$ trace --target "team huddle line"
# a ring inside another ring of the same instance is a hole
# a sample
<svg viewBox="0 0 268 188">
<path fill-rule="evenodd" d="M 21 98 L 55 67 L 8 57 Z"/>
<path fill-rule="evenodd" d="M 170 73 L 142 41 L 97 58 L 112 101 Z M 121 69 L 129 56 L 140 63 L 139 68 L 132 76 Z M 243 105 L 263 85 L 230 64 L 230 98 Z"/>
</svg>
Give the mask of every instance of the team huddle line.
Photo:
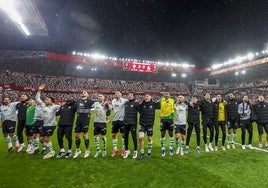
<svg viewBox="0 0 268 188">
<path fill-rule="evenodd" d="M 148 141 L 147 156 L 149 159 L 152 155 L 153 141 L 153 132 L 155 117 L 155 110 L 160 109 L 161 154 L 164 158 L 166 154 L 166 132 L 168 132 L 168 139 L 169 145 L 168 149 L 169 155 L 178 154 L 183 155 L 189 153 L 189 144 L 193 129 L 195 127 L 196 139 L 196 152 L 201 154 L 200 141 L 201 134 L 200 129 L 202 123 L 202 135 L 205 146 L 205 152 L 218 151 L 219 149 L 218 145 L 220 128 L 222 133 L 221 146 L 220 148 L 224 151 L 231 148 L 235 149 L 236 134 L 236 130 L 239 126 L 241 129 L 242 150 L 248 148 L 253 149 L 252 144 L 252 140 L 253 132 L 252 123 L 256 122 L 258 127 L 259 141 L 258 147 L 263 148 L 262 140 L 263 128 L 268 134 L 268 103 L 265 102 L 263 94 L 258 96 L 258 101 L 254 104 L 250 103 L 247 96 L 243 96 L 242 101 L 237 100 L 234 94 L 230 93 L 227 100 L 223 100 L 220 94 L 216 96 L 215 101 L 212 100 L 209 93 L 205 94 L 203 99 L 199 100 L 197 96 L 193 96 L 190 101 L 185 101 L 184 96 L 180 95 L 175 99 L 170 96 L 169 92 L 164 92 L 163 97 L 154 102 L 150 94 L 146 94 L 143 101 L 137 102 L 133 93 L 127 94 L 127 99 L 123 98 L 121 91 L 116 91 L 114 99 L 110 102 L 106 101 L 104 94 L 99 94 L 97 101 L 90 99 L 88 91 L 83 91 L 79 100 L 75 101 L 71 96 L 67 98 L 66 103 L 60 106 L 55 104 L 53 97 L 46 97 L 44 101 L 41 98 L 41 92 L 45 89 L 45 85 L 41 83 L 35 97 L 30 97 L 22 94 L 20 102 L 12 102 L 8 96 L 4 96 L 2 100 L 1 111 L 1 117 L 2 131 L 8 147 L 7 149 L 8 153 L 14 149 L 12 142 L 15 142 L 15 148 L 17 152 L 22 151 L 25 146 L 23 139 L 23 131 L 25 128 L 28 144 L 26 152 L 30 154 L 35 154 L 41 152 L 44 160 L 55 156 L 55 152 L 52 145 L 51 138 L 58 124 L 57 139 L 60 150 L 56 158 L 77 158 L 82 152 L 80 148 L 82 135 L 85 147 L 84 158 L 90 157 L 89 144 L 88 129 L 90 121 L 90 114 L 94 112 L 94 144 L 96 149 L 94 157 L 100 156 L 107 157 L 107 147 L 106 128 L 108 121 L 108 117 L 113 109 L 112 130 L 112 149 L 111 157 L 115 157 L 118 153 L 118 133 L 120 133 L 122 141 L 121 154 L 122 158 L 127 158 L 131 153 L 128 146 L 129 140 L 129 133 L 131 133 L 134 146 L 132 158 L 142 160 L 145 156 L 145 149 L 144 138 L 146 133 Z M 75 124 L 75 143 L 76 149 L 74 155 L 72 152 L 72 133 L 76 112 L 77 116 Z M 64 150 L 63 137 L 65 136 L 68 142 L 68 149 Z M 246 130 L 248 133 L 248 139 L 247 146 L 245 140 Z M 17 135 L 15 134 L 16 122 L 18 118 L 17 131 Z M 207 128 L 209 131 L 209 143 L 207 140 Z M 268 136 L 266 136 L 266 147 L 268 147 Z M 139 130 L 137 136 L 137 125 L 139 124 Z M 56 121 L 56 116 L 59 116 L 59 122 Z M 202 115 L 202 122 L 200 122 L 200 115 Z M 139 154 L 138 151 L 138 141 L 139 143 Z M 138 112 L 140 115 L 138 121 Z"/>
</svg>

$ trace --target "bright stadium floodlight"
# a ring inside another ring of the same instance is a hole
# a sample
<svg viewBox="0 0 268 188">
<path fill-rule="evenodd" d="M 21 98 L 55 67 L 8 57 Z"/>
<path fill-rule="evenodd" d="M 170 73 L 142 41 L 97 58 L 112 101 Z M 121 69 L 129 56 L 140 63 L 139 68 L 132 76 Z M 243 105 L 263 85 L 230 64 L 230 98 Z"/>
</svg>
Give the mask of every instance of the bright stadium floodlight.
<svg viewBox="0 0 268 188">
<path fill-rule="evenodd" d="M 248 58 L 246 59 L 252 60 L 254 56 L 254 54 L 252 53 L 248 53 L 246 57 Z"/>
<path fill-rule="evenodd" d="M 83 68 L 83 67 L 79 65 L 75 68 L 78 70 L 82 70 Z"/>
<path fill-rule="evenodd" d="M 97 53 L 93 53 L 95 54 L 91 54 L 91 57 L 94 59 L 105 59 L 105 56 Z"/>
<path fill-rule="evenodd" d="M 188 76 L 184 73 L 182 74 L 181 75 L 182 78 L 184 78 Z"/>
<path fill-rule="evenodd" d="M 24 24 L 21 17 L 15 8 L 15 1 L 13 0 L 0 0 L 0 7 L 10 18 L 18 27 L 27 37 L 28 35 L 29 37 L 30 33 L 28 29 Z"/>
<path fill-rule="evenodd" d="M 72 55 L 74 55 L 75 57 L 76 53 L 75 50 L 74 52 L 73 50 Z"/>
<path fill-rule="evenodd" d="M 174 73 L 173 72 L 171 76 L 173 77 L 175 77 L 178 76 Z"/>
<path fill-rule="evenodd" d="M 244 70 L 242 70 L 241 73 L 244 74 L 247 72 Z"/>
<path fill-rule="evenodd" d="M 238 70 L 237 72 L 236 70 L 235 75 L 238 76 L 239 74 Z"/>
</svg>

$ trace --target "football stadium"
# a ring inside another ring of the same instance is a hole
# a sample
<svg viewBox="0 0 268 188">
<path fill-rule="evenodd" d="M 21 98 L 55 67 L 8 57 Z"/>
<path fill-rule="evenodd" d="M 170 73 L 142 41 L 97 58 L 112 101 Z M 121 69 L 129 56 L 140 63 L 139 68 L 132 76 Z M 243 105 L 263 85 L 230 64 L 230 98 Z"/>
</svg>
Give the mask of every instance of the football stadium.
<svg viewBox="0 0 268 188">
<path fill-rule="evenodd" d="M 159 187 L 267 187 L 268 149 L 268 52 L 267 1 L 234 0 L 224 1 L 194 1 L 190 0 L 174 1 L 134 1 L 126 0 L 122 1 L 20 0 L 0 0 L 0 108 L 1 127 L 0 144 L 0 187 L 9 187 Z"/>
</svg>

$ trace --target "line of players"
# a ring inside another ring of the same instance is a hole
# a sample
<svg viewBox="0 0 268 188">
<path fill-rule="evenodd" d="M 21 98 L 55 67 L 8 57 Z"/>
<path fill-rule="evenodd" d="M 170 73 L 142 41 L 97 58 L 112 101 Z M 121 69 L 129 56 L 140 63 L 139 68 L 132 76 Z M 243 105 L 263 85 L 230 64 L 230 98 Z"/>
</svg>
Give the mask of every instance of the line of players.
<svg viewBox="0 0 268 188">
<path fill-rule="evenodd" d="M 242 144 L 242 149 L 246 149 L 245 140 L 246 129 L 249 134 L 248 147 L 252 149 L 252 137 L 253 133 L 252 124 L 253 120 L 257 122 L 259 135 L 259 147 L 262 148 L 262 136 L 264 128 L 267 135 L 268 131 L 268 103 L 265 102 L 263 95 L 259 95 L 257 103 L 253 105 L 249 103 L 247 95 L 243 97 L 242 101 L 238 101 L 231 92 L 227 101 L 223 101 L 221 95 L 216 95 L 216 99 L 213 103 L 208 92 L 203 99 L 198 102 L 198 98 L 194 96 L 188 103 L 181 94 L 175 99 L 170 97 L 169 93 L 165 92 L 163 97 L 154 103 L 151 96 L 147 94 L 141 104 L 136 101 L 133 93 L 129 93 L 127 99 L 122 98 L 122 94 L 119 90 L 115 92 L 115 99 L 110 103 L 106 101 L 104 95 L 99 94 L 98 101 L 91 100 L 87 91 L 83 91 L 81 99 L 76 102 L 70 97 L 63 106 L 54 105 L 54 99 L 48 96 L 43 102 L 40 98 L 41 92 L 46 86 L 42 84 L 39 88 L 35 98 L 29 98 L 25 95 L 21 95 L 21 102 L 11 102 L 8 97 L 3 97 L 3 104 L 0 108 L 2 113 L 2 130 L 8 146 L 7 152 L 13 150 L 12 139 L 15 143 L 15 148 L 19 153 L 25 146 L 23 139 L 22 133 L 25 127 L 28 142 L 28 146 L 26 150 L 29 154 L 39 153 L 39 143 L 41 141 L 43 158 L 48 159 L 55 155 L 50 139 L 57 125 L 56 116 L 60 116 L 58 124 L 57 135 L 60 151 L 56 158 L 77 158 L 81 153 L 80 145 L 81 143 L 80 137 L 82 134 L 85 146 L 84 159 L 90 156 L 89 146 L 88 129 L 90 121 L 90 113 L 94 111 L 94 143 L 96 150 L 94 157 L 101 155 L 105 158 L 107 149 L 106 126 L 112 108 L 114 112 L 112 123 L 112 145 L 113 149 L 111 157 L 115 157 L 118 152 L 118 144 L 117 133 L 121 132 L 122 142 L 121 156 L 126 159 L 130 153 L 128 147 L 129 133 L 131 132 L 134 145 L 133 159 L 138 158 L 138 142 L 137 137 L 138 111 L 140 115 L 139 123 L 140 127 L 138 138 L 139 138 L 140 155 L 138 159 L 143 159 L 145 154 L 144 138 L 146 133 L 148 140 L 148 151 L 147 156 L 151 157 L 153 142 L 153 129 L 155 117 L 155 109 L 160 108 L 161 156 L 166 156 L 165 139 L 167 130 L 169 134 L 169 154 L 173 155 L 174 144 L 176 144 L 176 154 L 181 154 L 188 153 L 190 140 L 193 128 L 195 128 L 197 144 L 196 151 L 200 154 L 200 111 L 202 115 L 202 126 L 203 138 L 206 152 L 213 151 L 218 151 L 219 129 L 221 127 L 222 135 L 222 140 L 221 149 L 225 150 L 225 141 L 227 138 L 227 149 L 235 148 L 234 143 L 236 139 L 236 130 L 240 125 L 242 132 L 241 136 Z M 77 117 L 75 131 L 75 140 L 76 150 L 72 157 L 72 133 L 75 114 L 77 111 Z M 68 141 L 68 150 L 66 151 L 63 146 L 63 139 L 64 135 Z M 17 135 L 14 135 L 17 117 L 18 118 Z M 209 143 L 207 143 L 207 128 L 210 133 Z M 215 147 L 212 146 L 214 135 L 215 130 Z M 100 136 L 103 145 L 101 150 L 100 143 Z M 226 123 L 228 126 L 228 131 L 226 135 Z M 266 137 L 266 148 L 268 141 L 268 136 Z M 186 132 L 186 124 L 188 124 L 187 133 Z M 173 134 L 175 128 L 175 140 Z M 18 116 L 16 117 L 16 111 L 18 111 Z"/>
</svg>

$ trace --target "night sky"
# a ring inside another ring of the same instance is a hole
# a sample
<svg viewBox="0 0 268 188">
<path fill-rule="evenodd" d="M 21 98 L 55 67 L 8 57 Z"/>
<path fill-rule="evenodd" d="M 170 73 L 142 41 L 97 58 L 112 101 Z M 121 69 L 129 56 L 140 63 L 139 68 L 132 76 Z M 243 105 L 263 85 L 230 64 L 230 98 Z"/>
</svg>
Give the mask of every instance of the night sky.
<svg viewBox="0 0 268 188">
<path fill-rule="evenodd" d="M 46 24 L 50 34 L 46 37 L 34 36 L 26 39 L 22 36 L 6 35 L 1 34 L 0 37 L 1 42 L 0 49 L 17 49 L 44 50 L 61 53 L 70 53 L 74 50 L 78 51 L 103 53 L 109 56 L 143 59 L 169 61 L 175 61 L 179 62 L 183 61 L 194 64 L 198 67 L 205 67 L 209 66 L 214 62 L 219 62 L 224 61 L 239 55 L 244 55 L 250 52 L 256 52 L 268 47 L 268 0 L 172 0 L 159 1 L 153 0 L 58 0 L 36 0 L 40 12 Z"/>
</svg>

